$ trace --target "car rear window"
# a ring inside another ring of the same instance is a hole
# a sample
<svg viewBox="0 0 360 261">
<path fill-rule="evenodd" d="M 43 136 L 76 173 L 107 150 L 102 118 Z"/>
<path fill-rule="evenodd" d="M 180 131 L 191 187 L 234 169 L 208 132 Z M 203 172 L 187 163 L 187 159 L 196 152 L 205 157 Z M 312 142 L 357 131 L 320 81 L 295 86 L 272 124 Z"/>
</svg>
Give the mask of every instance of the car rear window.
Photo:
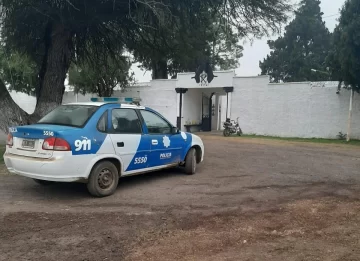
<svg viewBox="0 0 360 261">
<path fill-rule="evenodd" d="M 40 120 L 39 119 L 38 124 L 48 124 L 61 125 L 79 127 L 83 127 L 86 123 L 91 117 L 98 108 L 97 106 L 87 105 L 61 105 L 49 113 Z"/>
</svg>

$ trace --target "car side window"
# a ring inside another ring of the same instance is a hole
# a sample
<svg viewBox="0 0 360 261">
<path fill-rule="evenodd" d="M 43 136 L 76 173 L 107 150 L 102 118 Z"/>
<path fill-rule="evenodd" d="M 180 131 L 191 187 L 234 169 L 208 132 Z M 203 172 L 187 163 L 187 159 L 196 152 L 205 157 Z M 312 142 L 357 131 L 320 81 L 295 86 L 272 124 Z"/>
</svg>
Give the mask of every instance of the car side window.
<svg viewBox="0 0 360 261">
<path fill-rule="evenodd" d="M 149 134 L 171 134 L 171 132 L 172 128 L 170 124 L 160 117 L 154 113 L 149 111 L 141 110 L 141 114 L 146 124 Z"/>
<path fill-rule="evenodd" d="M 140 121 L 137 114 L 135 110 L 131 109 L 113 109 L 112 112 L 112 118 L 111 131 L 112 133 L 121 134 L 141 134 L 142 132 Z"/>
<path fill-rule="evenodd" d="M 97 129 L 101 132 L 106 132 L 107 126 L 107 110 L 101 117 L 99 121 L 98 120 Z"/>
</svg>

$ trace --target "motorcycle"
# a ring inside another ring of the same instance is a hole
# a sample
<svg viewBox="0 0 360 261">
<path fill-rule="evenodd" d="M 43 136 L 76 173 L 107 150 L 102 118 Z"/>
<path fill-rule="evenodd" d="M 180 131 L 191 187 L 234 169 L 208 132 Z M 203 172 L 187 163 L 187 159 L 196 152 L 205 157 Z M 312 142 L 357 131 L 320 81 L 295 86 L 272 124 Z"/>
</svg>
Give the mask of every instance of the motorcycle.
<svg viewBox="0 0 360 261">
<path fill-rule="evenodd" d="M 223 125 L 224 129 L 223 134 L 225 137 L 231 136 L 229 135 L 234 134 L 236 133 L 239 137 L 240 136 L 242 135 L 242 131 L 240 127 L 238 119 L 240 118 L 238 117 L 235 122 L 234 120 L 226 119 L 226 120 Z"/>
</svg>

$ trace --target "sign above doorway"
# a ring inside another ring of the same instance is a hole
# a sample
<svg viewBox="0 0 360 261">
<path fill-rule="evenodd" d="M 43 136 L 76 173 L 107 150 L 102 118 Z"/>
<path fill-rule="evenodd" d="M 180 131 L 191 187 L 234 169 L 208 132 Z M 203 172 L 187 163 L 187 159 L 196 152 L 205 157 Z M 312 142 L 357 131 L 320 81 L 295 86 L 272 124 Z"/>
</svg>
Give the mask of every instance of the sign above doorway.
<svg viewBox="0 0 360 261">
<path fill-rule="evenodd" d="M 196 71 L 194 77 L 191 77 L 191 79 L 195 79 L 196 83 L 199 84 L 201 85 L 199 86 L 207 86 L 211 83 L 214 78 L 219 77 L 215 75 L 214 75 L 213 71 L 209 62 L 205 62 L 205 63 L 199 66 Z"/>
<path fill-rule="evenodd" d="M 233 80 L 235 73 L 233 70 L 229 71 L 216 71 L 209 74 L 204 71 L 197 70 L 194 77 L 194 72 L 178 73 L 176 83 L 176 88 L 187 88 L 191 89 L 198 88 L 204 89 L 211 88 L 221 88 L 231 86 L 233 86 Z"/>
</svg>

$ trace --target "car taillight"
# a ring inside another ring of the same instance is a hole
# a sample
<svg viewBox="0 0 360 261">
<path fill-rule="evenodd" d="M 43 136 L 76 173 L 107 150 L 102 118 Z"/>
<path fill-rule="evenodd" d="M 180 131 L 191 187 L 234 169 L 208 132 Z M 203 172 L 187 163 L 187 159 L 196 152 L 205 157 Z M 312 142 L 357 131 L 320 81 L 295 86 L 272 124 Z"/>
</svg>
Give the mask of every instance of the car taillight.
<svg viewBox="0 0 360 261">
<path fill-rule="evenodd" d="M 69 144 L 66 140 L 59 138 L 52 137 L 50 138 L 45 139 L 42 148 L 43 150 L 47 150 L 62 151 L 70 151 L 71 149 Z"/>
<path fill-rule="evenodd" d="M 7 137 L 7 143 L 6 144 L 10 147 L 14 146 L 13 145 L 13 138 L 12 134 L 9 133 Z"/>
</svg>

